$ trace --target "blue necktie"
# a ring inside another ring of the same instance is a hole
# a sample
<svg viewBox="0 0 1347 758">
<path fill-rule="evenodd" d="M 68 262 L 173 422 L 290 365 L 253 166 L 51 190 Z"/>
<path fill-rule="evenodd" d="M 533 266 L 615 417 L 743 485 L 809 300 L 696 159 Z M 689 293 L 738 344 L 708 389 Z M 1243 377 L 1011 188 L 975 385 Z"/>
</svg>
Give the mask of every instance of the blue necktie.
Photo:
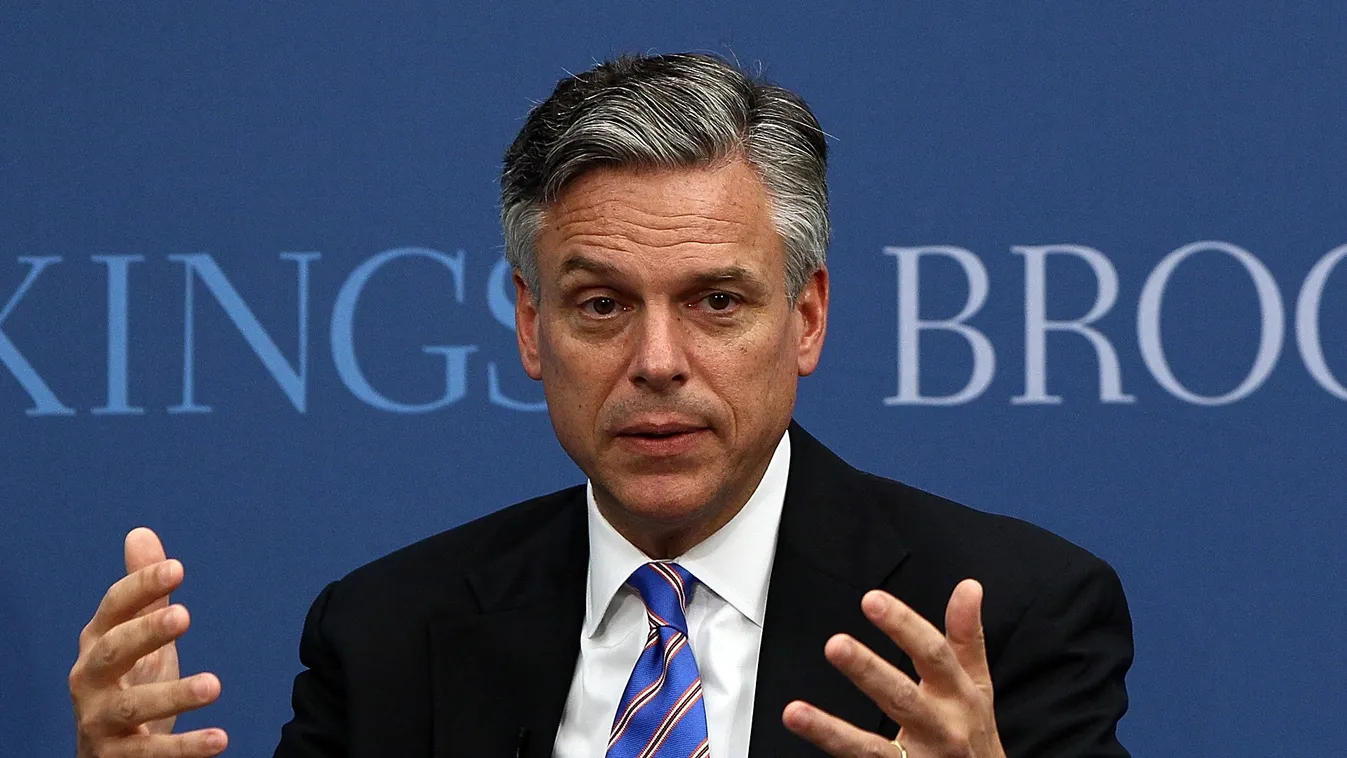
<svg viewBox="0 0 1347 758">
<path fill-rule="evenodd" d="M 649 629 L 645 645 L 622 696 L 610 735 L 606 758 L 707 758 L 710 754 L 700 675 L 688 638 L 685 611 L 696 581 L 689 572 L 674 563 L 649 563 L 635 570 L 628 582 L 640 595 L 646 607 Z"/>
</svg>

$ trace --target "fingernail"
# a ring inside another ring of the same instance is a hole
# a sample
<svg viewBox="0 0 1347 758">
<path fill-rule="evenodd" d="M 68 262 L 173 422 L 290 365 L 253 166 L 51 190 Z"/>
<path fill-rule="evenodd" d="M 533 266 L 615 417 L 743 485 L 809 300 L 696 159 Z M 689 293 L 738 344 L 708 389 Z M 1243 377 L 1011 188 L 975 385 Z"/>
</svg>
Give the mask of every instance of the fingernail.
<svg viewBox="0 0 1347 758">
<path fill-rule="evenodd" d="M 210 749 L 217 750 L 223 748 L 226 743 L 226 736 L 221 732 L 216 731 L 209 733 L 206 737 L 206 746 Z"/>
<path fill-rule="evenodd" d="M 163 629 L 168 632 L 172 632 L 180 625 L 184 611 L 181 606 L 170 606 L 163 615 L 161 623 Z"/>
<path fill-rule="evenodd" d="M 205 699 L 210 696 L 211 688 L 211 684 L 206 676 L 198 676 L 190 684 L 192 694 L 198 699 Z"/>
<path fill-rule="evenodd" d="M 884 609 L 884 602 L 882 596 L 874 592 L 866 594 L 863 598 L 862 605 L 863 611 L 872 618 L 882 616 Z"/>
<path fill-rule="evenodd" d="M 845 660 L 849 658 L 853 650 L 850 639 L 841 635 L 837 635 L 830 640 L 829 644 L 832 646 L 833 656 L 840 659 Z"/>
</svg>

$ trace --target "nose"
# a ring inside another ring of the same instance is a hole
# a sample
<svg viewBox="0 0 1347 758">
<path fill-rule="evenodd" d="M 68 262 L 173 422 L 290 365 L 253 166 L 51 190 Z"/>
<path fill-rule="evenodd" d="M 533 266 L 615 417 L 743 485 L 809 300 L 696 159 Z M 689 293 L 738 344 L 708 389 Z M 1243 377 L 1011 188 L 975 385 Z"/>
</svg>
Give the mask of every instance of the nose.
<svg viewBox="0 0 1347 758">
<path fill-rule="evenodd" d="M 640 334 L 630 366 L 629 377 L 634 384 L 656 392 L 664 392 L 686 383 L 689 373 L 689 366 L 682 321 L 673 309 L 652 307 L 644 310 Z"/>
</svg>

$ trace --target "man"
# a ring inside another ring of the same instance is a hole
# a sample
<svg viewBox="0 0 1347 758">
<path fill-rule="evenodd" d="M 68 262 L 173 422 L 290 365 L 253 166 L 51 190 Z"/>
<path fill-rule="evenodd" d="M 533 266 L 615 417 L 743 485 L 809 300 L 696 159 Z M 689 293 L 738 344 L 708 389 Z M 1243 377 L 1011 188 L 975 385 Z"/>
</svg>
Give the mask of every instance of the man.
<svg viewBox="0 0 1347 758">
<path fill-rule="evenodd" d="M 531 114 L 504 160 L 502 221 L 517 294 L 517 338 L 525 371 L 542 382 L 556 435 L 589 483 L 511 507 L 378 560 L 324 589 L 305 621 L 292 721 L 283 728 L 277 757 L 360 756 L 979 756 L 1125 756 L 1114 730 L 1126 707 L 1124 677 L 1132 656 L 1130 622 L 1119 581 L 1109 567 L 1083 551 L 1024 522 L 987 515 L 849 467 L 791 421 L 798 379 L 816 369 L 826 332 L 830 285 L 824 259 L 828 235 L 824 134 L 800 98 L 705 55 L 620 58 L 563 81 Z M 113 586 L 85 632 L 71 678 L 81 755 L 210 756 L 224 749 L 222 730 L 170 735 L 174 715 L 213 702 L 220 683 L 209 673 L 179 680 L 174 640 L 188 627 L 186 610 L 166 602 L 184 574 L 147 529 L 127 538 L 127 577 Z"/>
</svg>

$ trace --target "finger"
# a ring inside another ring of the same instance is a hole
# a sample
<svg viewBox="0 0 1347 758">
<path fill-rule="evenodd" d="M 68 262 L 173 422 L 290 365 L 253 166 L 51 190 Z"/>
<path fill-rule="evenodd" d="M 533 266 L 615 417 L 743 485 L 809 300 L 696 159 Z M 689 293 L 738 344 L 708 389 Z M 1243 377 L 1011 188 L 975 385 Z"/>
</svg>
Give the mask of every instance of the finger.
<svg viewBox="0 0 1347 758">
<path fill-rule="evenodd" d="M 146 527 L 138 527 L 128 533 L 124 542 L 124 560 L 127 573 L 130 574 L 143 568 L 168 559 L 161 541 L 154 531 Z M 168 596 L 164 597 L 150 604 L 149 609 L 155 609 L 168 606 Z"/>
<path fill-rule="evenodd" d="M 890 741 L 876 734 L 868 732 L 802 701 L 794 701 L 786 706 L 783 712 L 783 723 L 791 732 L 813 744 L 828 754 L 837 758 L 891 756 L 898 757 L 899 751 Z"/>
<path fill-rule="evenodd" d="M 190 617 L 185 607 L 177 605 L 128 621 L 115 627 L 100 637 L 88 652 L 85 665 L 85 673 L 92 682 L 111 682 L 130 670 L 138 660 L 180 637 L 190 627 Z"/>
<path fill-rule="evenodd" d="M 898 723 L 939 728 L 937 713 L 912 679 L 859 642 L 847 635 L 839 634 L 830 639 L 825 647 L 825 657 L 845 675 L 891 718 Z"/>
<path fill-rule="evenodd" d="M 883 631 L 911 657 L 917 671 L 923 682 L 946 691 L 956 691 L 967 678 L 945 636 L 929 622 L 909 607 L 886 592 L 873 589 L 862 598 L 862 608 L 867 617 Z"/>
<path fill-rule="evenodd" d="M 177 734 L 165 734 L 137 735 L 120 739 L 116 744 L 100 754 L 113 758 L 208 758 L 220 754 L 228 745 L 228 736 L 222 729 L 212 728 Z"/>
<path fill-rule="evenodd" d="M 220 682 L 213 674 L 206 673 L 179 680 L 134 686 L 117 692 L 100 705 L 98 714 L 94 717 L 103 733 L 123 733 L 142 724 L 200 708 L 215 701 L 220 693 Z"/>
<path fill-rule="evenodd" d="M 137 527 L 127 534 L 124 541 L 124 556 L 127 574 L 132 573 L 141 568 L 166 559 L 166 554 L 158 535 L 152 530 L 146 527 Z"/>
<path fill-rule="evenodd" d="M 183 566 L 178 560 L 170 559 L 141 568 L 119 580 L 110 587 L 86 630 L 88 636 L 96 637 L 150 609 L 151 605 L 161 602 L 166 606 L 168 594 L 181 584 L 184 574 Z"/>
<path fill-rule="evenodd" d="M 978 581 L 967 579 L 957 585 L 950 597 L 946 612 L 946 636 L 958 662 L 978 686 L 990 690 L 991 678 L 986 653 L 984 631 L 981 619 L 981 609 L 983 589 Z"/>
</svg>

